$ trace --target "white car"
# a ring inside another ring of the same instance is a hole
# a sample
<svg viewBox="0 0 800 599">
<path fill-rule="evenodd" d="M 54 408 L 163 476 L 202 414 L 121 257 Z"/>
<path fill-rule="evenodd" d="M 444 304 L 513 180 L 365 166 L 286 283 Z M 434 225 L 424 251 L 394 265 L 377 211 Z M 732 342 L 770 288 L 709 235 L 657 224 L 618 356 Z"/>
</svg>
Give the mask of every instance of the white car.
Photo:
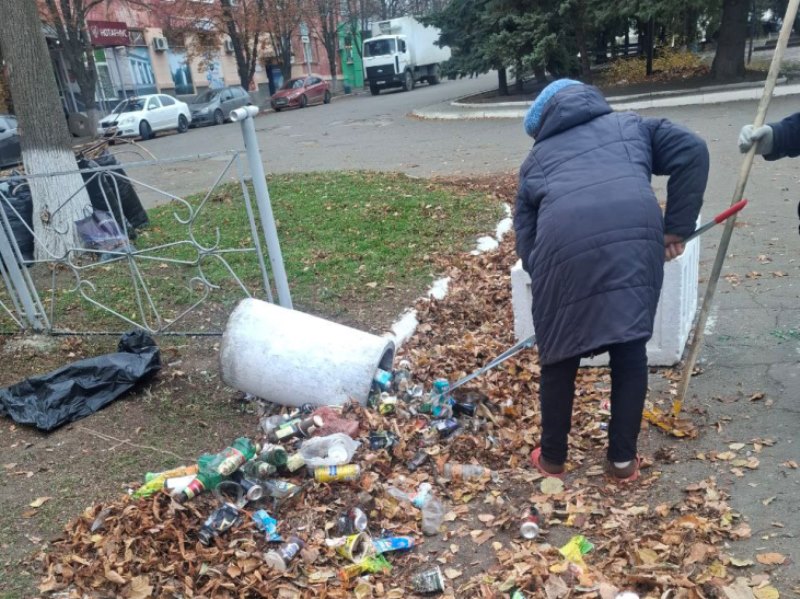
<svg viewBox="0 0 800 599">
<path fill-rule="evenodd" d="M 98 126 L 98 135 L 110 137 L 140 137 L 144 140 L 151 138 L 156 131 L 176 130 L 180 133 L 186 132 L 191 122 L 191 113 L 187 104 L 170 96 L 162 94 L 153 94 L 126 99 L 119 103 L 110 114 L 102 118 Z"/>
</svg>

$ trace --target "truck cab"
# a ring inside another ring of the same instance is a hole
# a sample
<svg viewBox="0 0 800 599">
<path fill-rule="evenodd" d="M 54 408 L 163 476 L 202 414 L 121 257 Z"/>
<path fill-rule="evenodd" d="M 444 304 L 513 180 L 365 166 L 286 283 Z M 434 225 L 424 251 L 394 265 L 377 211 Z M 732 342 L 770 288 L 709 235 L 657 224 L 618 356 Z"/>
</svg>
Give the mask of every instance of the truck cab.
<svg viewBox="0 0 800 599">
<path fill-rule="evenodd" d="M 408 92 L 414 85 L 411 62 L 405 37 L 397 35 L 383 35 L 368 39 L 364 43 L 363 60 L 365 72 L 365 79 L 369 82 L 370 90 L 374 96 L 383 88 L 398 87 L 404 87 Z"/>
</svg>

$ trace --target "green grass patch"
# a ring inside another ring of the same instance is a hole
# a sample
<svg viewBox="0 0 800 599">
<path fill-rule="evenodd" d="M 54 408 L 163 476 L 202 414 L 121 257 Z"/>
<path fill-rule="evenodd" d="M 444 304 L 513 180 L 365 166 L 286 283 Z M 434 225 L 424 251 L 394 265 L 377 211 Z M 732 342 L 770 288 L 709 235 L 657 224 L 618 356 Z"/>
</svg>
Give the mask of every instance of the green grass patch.
<svg viewBox="0 0 800 599">
<path fill-rule="evenodd" d="M 437 256 L 465 251 L 474 245 L 476 237 L 492 230 L 503 211 L 499 201 L 485 192 L 393 174 L 365 172 L 333 172 L 316 174 L 278 175 L 268 181 L 287 274 L 296 307 L 334 317 L 355 303 L 381 302 L 389 295 L 422 291 L 435 274 L 433 263 Z M 164 321 L 174 320 L 208 291 L 196 278 L 200 274 L 215 287 L 209 297 L 213 300 L 174 328 L 181 330 L 219 327 L 216 310 L 227 310 L 243 296 L 242 284 L 255 296 L 265 298 L 258 260 L 252 249 L 253 240 L 241 187 L 237 184 L 224 185 L 203 203 L 204 195 L 187 197 L 191 210 L 177 202 L 149 210 L 151 225 L 133 242 L 138 250 L 155 248 L 136 258 L 137 275 L 132 277 L 126 258 L 108 263 L 88 263 L 83 275 L 95 287 L 83 286 L 84 293 L 134 321 L 140 321 L 137 297 L 145 307 L 150 303 L 143 289 L 147 288 Z M 67 269 L 57 270 L 56 317 L 58 327 L 78 329 L 91 320 L 91 329 L 106 328 L 121 330 L 127 327 L 107 311 L 91 304 L 74 291 L 75 277 Z M 48 309 L 50 300 L 43 291 L 50 286 L 52 273 L 38 266 L 38 286 Z M 204 247 L 232 250 L 221 255 L 203 252 L 183 241 L 191 236 Z M 155 314 L 150 312 L 146 323 L 156 328 Z M 255 195 L 249 190 L 256 216 Z M 179 222 L 194 216 L 190 225 Z"/>
</svg>

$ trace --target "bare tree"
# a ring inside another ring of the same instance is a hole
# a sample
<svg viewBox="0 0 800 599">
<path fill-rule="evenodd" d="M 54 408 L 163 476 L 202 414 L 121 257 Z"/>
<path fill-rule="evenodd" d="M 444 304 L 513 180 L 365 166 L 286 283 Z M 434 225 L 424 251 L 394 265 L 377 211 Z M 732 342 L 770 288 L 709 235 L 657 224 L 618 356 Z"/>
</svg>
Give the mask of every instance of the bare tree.
<svg viewBox="0 0 800 599">
<path fill-rule="evenodd" d="M 331 88 L 335 91 L 337 71 L 337 60 L 338 24 L 339 18 L 340 0 L 309 0 L 308 9 L 311 28 L 321 41 L 326 51 L 331 78 Z"/>
<path fill-rule="evenodd" d="M 266 0 L 266 29 L 270 43 L 274 51 L 280 59 L 283 78 L 288 81 L 292 75 L 292 50 L 291 39 L 303 18 L 303 12 L 300 0 Z"/>
<path fill-rule="evenodd" d="M 8 65 L 8 79 L 21 131 L 22 155 L 26 172 L 32 175 L 47 173 L 66 172 L 71 174 L 54 177 L 29 179 L 33 199 L 34 231 L 43 247 L 37 244 L 37 258 L 47 257 L 47 253 L 59 258 L 64 256 L 69 248 L 81 246 L 74 223 L 91 211 L 90 203 L 70 145 L 70 137 L 59 100 L 58 89 L 45 40 L 41 33 L 41 24 L 35 0 L 0 0 L 0 12 L 9 26 L 0 27 L 0 50 Z"/>
</svg>

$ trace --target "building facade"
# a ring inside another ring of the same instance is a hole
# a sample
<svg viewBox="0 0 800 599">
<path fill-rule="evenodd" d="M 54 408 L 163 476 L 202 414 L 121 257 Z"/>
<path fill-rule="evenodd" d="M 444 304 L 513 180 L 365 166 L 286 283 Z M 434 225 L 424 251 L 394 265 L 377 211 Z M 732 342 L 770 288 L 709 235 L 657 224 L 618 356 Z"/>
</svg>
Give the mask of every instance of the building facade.
<svg viewBox="0 0 800 599">
<path fill-rule="evenodd" d="M 112 0 L 93 7 L 87 16 L 86 23 L 98 76 L 96 97 L 102 109 L 107 112 L 122 98 L 152 93 L 164 93 L 185 99 L 208 89 L 241 84 L 233 49 L 226 36 L 206 36 L 202 39 L 214 39 L 213 45 L 199 43 L 194 34 L 171 34 L 165 23 L 159 22 L 158 10 L 149 10 L 141 4 L 117 2 Z M 340 78 L 340 73 L 331 74 L 324 46 L 313 33 L 313 27 L 304 26 L 298 29 L 292 39 L 293 56 L 292 77 L 299 77 L 311 72 L 325 79 Z M 257 105 L 262 105 L 283 82 L 279 60 L 267 42 L 259 57 L 249 92 Z M 55 32 L 43 28 L 51 49 L 51 58 L 66 112 L 84 112 L 77 94 L 78 88 L 55 41 Z M 198 27 L 197 39 L 203 36 L 202 27 Z M 163 0 L 149 0 L 155 5 Z"/>
</svg>

